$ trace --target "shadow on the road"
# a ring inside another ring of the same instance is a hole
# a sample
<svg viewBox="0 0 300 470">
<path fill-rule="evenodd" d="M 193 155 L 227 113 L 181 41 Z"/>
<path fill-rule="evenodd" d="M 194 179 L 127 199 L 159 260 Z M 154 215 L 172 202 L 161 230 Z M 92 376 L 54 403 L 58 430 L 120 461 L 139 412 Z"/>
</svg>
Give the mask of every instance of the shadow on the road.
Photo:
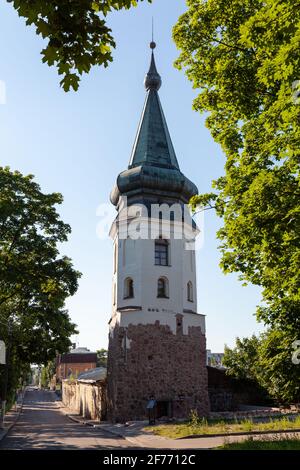
<svg viewBox="0 0 300 470">
<path fill-rule="evenodd" d="M 61 412 L 55 403 L 52 392 L 44 392 L 37 396 L 36 393 L 31 392 L 27 395 L 22 414 L 17 423 L 0 444 L 0 450 L 9 449 L 66 449 L 70 450 L 87 449 L 111 449 L 124 447 L 130 447 L 126 441 L 101 429 L 79 424 L 72 421 Z"/>
<path fill-rule="evenodd" d="M 7 437 L 0 443 L 0 449 L 81 449 L 112 449 L 118 447 L 117 442 L 112 444 L 114 437 L 106 435 L 102 431 L 100 432 L 96 429 L 77 424 L 66 425 L 60 429 L 55 426 L 43 425 L 45 426 L 34 426 L 29 430 L 24 429 L 20 432 L 20 426 L 23 424 L 20 422 L 13 432 L 9 433 Z M 82 442 L 75 442 L 77 440 Z M 124 447 L 128 447 L 126 444 Z"/>
</svg>

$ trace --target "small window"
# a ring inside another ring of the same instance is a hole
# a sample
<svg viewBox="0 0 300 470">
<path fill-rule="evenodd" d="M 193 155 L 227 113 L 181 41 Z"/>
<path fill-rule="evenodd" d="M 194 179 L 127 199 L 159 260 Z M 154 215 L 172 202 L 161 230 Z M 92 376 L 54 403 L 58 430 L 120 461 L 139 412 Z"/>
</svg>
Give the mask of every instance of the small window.
<svg viewBox="0 0 300 470">
<path fill-rule="evenodd" d="M 134 298 L 134 284 L 132 279 L 130 278 L 126 278 L 124 282 L 124 299 Z"/>
<path fill-rule="evenodd" d="M 169 298 L 169 289 L 168 280 L 165 278 L 159 278 L 157 286 L 157 297 L 160 298 Z"/>
<path fill-rule="evenodd" d="M 191 302 L 193 302 L 193 285 L 191 281 L 190 280 L 187 284 L 187 300 Z"/>
<path fill-rule="evenodd" d="M 166 266 L 170 265 L 169 264 L 169 244 L 167 240 L 161 239 L 157 239 L 155 242 L 155 265 Z"/>
</svg>

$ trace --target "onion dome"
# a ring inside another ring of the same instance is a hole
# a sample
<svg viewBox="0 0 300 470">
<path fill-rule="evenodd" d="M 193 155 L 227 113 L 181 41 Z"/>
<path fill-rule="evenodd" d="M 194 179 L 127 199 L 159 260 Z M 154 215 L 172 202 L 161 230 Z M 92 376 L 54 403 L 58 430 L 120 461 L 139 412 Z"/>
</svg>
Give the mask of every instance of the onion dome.
<svg viewBox="0 0 300 470">
<path fill-rule="evenodd" d="M 154 90 L 158 91 L 160 89 L 161 85 L 161 78 L 157 71 L 153 51 L 156 46 L 155 42 L 152 41 L 150 44 L 150 48 L 152 49 L 151 60 L 150 67 L 148 72 L 145 77 L 144 84 L 147 91 L 150 90 Z"/>
</svg>

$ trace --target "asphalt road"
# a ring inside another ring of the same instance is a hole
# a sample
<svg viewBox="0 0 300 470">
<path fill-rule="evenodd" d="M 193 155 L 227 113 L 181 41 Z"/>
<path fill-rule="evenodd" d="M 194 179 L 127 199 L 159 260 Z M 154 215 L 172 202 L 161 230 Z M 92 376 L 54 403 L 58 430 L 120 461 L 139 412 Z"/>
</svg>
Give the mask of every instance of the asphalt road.
<svg viewBox="0 0 300 470">
<path fill-rule="evenodd" d="M 55 393 L 50 391 L 36 390 L 27 390 L 25 397 L 24 404 L 22 413 L 17 423 L 8 434 L 0 443 L 0 449 L 75 449 L 104 449 L 127 448 L 131 445 L 124 439 L 119 438 L 98 428 L 94 428 L 76 423 L 70 420 L 60 409 L 56 401 Z"/>
</svg>

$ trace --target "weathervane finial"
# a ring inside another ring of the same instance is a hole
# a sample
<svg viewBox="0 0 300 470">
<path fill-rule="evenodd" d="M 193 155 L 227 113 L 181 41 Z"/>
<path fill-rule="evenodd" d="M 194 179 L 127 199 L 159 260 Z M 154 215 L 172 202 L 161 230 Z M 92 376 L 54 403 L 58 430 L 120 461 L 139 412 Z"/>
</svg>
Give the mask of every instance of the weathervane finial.
<svg viewBox="0 0 300 470">
<path fill-rule="evenodd" d="M 152 19 L 152 40 L 150 43 L 150 47 L 152 51 L 151 56 L 151 61 L 149 70 L 145 78 L 144 83 L 145 87 L 147 91 L 151 90 L 155 90 L 158 91 L 161 85 L 161 78 L 157 71 L 154 56 L 154 49 L 156 48 L 156 44 L 154 41 L 154 25 L 153 16 Z"/>
</svg>

